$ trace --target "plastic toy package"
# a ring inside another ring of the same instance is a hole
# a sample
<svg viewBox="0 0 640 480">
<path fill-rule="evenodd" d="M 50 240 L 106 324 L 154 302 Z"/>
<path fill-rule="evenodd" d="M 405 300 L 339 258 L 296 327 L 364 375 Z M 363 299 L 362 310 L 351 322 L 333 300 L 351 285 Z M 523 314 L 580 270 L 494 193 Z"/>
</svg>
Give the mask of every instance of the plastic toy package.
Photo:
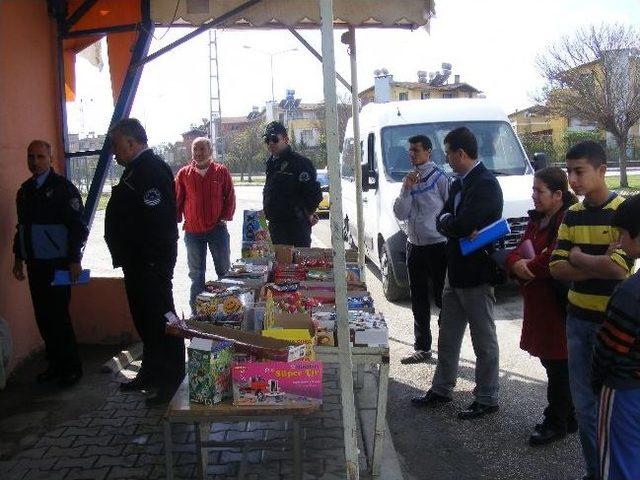
<svg viewBox="0 0 640 480">
<path fill-rule="evenodd" d="M 243 242 L 260 242 L 271 243 L 271 239 L 270 237 L 266 218 L 262 210 L 244 210 L 243 225 L 243 236 L 242 238 Z"/>
<path fill-rule="evenodd" d="M 207 291 L 203 292 L 196 297 L 195 306 L 199 321 L 206 321 L 218 325 L 222 325 L 240 329 L 244 318 L 246 307 L 251 306 L 254 300 L 254 292 L 248 289 L 233 286 L 229 287 L 225 287 L 209 284 L 207 288 L 214 291 Z"/>
</svg>

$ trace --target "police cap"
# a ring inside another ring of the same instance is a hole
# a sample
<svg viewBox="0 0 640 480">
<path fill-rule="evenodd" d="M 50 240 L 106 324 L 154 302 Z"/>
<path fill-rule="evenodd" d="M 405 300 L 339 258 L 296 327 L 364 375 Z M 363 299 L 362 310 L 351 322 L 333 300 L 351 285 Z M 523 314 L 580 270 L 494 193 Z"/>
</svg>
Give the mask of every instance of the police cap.
<svg viewBox="0 0 640 480">
<path fill-rule="evenodd" d="M 287 130 L 283 124 L 277 121 L 272 121 L 266 125 L 265 130 L 262 136 L 266 138 L 272 135 L 276 135 L 280 134 L 287 135 Z"/>
</svg>

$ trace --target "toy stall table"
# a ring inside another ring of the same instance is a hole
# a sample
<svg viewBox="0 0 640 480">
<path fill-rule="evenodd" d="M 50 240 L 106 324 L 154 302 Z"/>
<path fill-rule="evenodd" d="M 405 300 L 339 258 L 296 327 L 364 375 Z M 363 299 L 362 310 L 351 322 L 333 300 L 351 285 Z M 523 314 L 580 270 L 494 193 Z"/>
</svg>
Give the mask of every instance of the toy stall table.
<svg viewBox="0 0 640 480">
<path fill-rule="evenodd" d="M 167 479 L 173 480 L 173 451 L 171 435 L 172 423 L 194 423 L 195 429 L 198 479 L 205 479 L 207 475 L 207 449 L 216 448 L 241 448 L 243 456 L 238 474 L 238 479 L 244 479 L 246 464 L 246 454 L 249 449 L 263 448 L 288 445 L 287 438 L 283 439 L 279 444 L 277 440 L 267 441 L 214 441 L 202 437 L 210 432 L 210 424 L 218 422 L 223 423 L 254 421 L 290 421 L 292 425 L 293 472 L 296 480 L 302 479 L 302 452 L 300 424 L 301 418 L 314 414 L 319 410 L 318 406 L 311 405 L 289 406 L 266 405 L 262 406 L 233 406 L 231 398 L 214 405 L 206 405 L 189 402 L 188 382 L 186 376 L 170 403 L 164 416 L 165 447 Z"/>
<path fill-rule="evenodd" d="M 373 441 L 372 452 L 368 452 L 367 458 L 371 472 L 371 475 L 375 478 L 379 478 L 381 471 L 384 438 L 388 391 L 389 365 L 389 347 L 369 347 L 355 346 L 351 347 L 352 361 L 357 370 L 359 378 L 361 371 L 360 367 L 364 365 L 379 365 L 379 370 L 375 425 L 375 432 Z M 339 362 L 339 351 L 338 347 L 323 346 L 315 346 L 316 359 L 328 363 L 335 363 Z M 358 377 L 358 385 L 362 382 Z"/>
</svg>

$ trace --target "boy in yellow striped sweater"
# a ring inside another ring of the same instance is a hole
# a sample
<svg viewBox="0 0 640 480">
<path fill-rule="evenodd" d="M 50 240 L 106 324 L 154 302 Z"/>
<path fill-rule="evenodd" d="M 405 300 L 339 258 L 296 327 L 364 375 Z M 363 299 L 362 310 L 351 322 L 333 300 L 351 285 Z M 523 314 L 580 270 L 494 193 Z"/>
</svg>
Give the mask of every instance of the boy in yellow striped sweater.
<svg viewBox="0 0 640 480">
<path fill-rule="evenodd" d="M 614 213 L 623 200 L 608 188 L 605 182 L 606 164 L 606 155 L 602 146 L 595 142 L 585 141 L 577 144 L 567 152 L 566 159 L 569 182 L 574 192 L 584 197 L 583 201 L 570 207 L 559 230 L 557 244 L 550 261 L 550 268 L 553 278 L 572 283 L 568 295 L 568 307 L 566 320 L 570 387 L 579 427 L 580 439 L 587 470 L 586 480 L 599 480 L 596 445 L 596 422 L 598 399 L 591 387 L 591 364 L 596 336 L 603 322 L 605 309 L 610 296 L 620 281 L 627 277 L 633 264 L 625 252 L 617 247 L 619 233 L 612 225 Z"/>
</svg>

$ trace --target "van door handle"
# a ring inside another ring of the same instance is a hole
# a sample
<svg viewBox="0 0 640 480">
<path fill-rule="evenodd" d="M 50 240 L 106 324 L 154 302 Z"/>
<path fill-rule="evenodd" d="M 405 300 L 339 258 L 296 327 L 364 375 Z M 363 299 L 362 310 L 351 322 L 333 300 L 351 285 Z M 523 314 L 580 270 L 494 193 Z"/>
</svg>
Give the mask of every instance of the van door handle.
<svg viewBox="0 0 640 480">
<path fill-rule="evenodd" d="M 362 201 L 364 202 L 362 203 L 368 203 L 368 197 L 363 197 Z"/>
</svg>

